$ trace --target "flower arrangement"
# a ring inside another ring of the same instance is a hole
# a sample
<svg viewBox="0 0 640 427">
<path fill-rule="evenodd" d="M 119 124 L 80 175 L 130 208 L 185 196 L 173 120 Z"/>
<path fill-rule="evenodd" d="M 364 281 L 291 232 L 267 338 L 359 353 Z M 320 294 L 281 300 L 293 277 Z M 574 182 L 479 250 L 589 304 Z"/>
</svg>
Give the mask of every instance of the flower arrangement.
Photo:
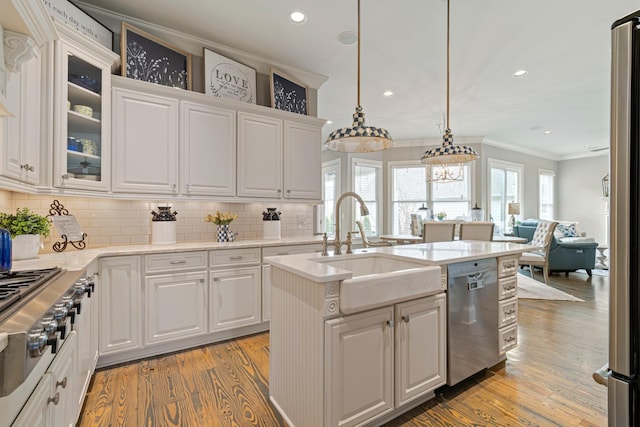
<svg viewBox="0 0 640 427">
<path fill-rule="evenodd" d="M 230 212 L 224 212 L 216 211 L 215 215 L 208 214 L 205 220 L 207 222 L 211 222 L 217 225 L 226 225 L 230 224 L 233 220 L 237 219 L 238 215 Z"/>
<path fill-rule="evenodd" d="M 15 214 L 0 213 L 0 227 L 6 229 L 10 233 L 12 238 L 18 235 L 31 234 L 38 234 L 47 237 L 50 231 L 50 224 L 46 217 L 42 216 L 31 211 L 27 207 L 21 208 L 23 209 L 18 208 Z"/>
<path fill-rule="evenodd" d="M 436 218 L 441 221 L 445 219 L 447 216 L 446 212 L 442 211 L 436 214 Z"/>
</svg>

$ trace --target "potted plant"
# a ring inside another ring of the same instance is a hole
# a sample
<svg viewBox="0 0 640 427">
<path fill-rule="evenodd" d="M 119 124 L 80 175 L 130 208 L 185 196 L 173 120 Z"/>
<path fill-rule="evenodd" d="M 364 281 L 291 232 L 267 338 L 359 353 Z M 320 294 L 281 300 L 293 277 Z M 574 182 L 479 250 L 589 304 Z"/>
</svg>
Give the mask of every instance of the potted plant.
<svg viewBox="0 0 640 427">
<path fill-rule="evenodd" d="M 16 209 L 16 214 L 0 213 L 0 228 L 6 229 L 10 234 L 12 238 L 12 259 L 15 260 L 35 258 L 39 250 L 42 246 L 40 236 L 48 237 L 50 230 L 50 224 L 45 216 L 34 213 L 25 207 Z"/>
</svg>

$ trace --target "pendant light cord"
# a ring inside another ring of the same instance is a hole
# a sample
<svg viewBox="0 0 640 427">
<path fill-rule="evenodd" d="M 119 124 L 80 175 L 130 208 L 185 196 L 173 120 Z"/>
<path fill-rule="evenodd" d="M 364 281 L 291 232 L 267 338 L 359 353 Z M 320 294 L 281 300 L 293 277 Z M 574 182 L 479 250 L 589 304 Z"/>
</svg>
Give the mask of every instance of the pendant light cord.
<svg viewBox="0 0 640 427">
<path fill-rule="evenodd" d="M 446 80 L 446 130 L 450 129 L 449 122 L 449 105 L 450 85 L 449 81 L 450 67 L 450 32 L 449 28 L 450 24 L 450 2 L 451 1 L 447 0 L 447 30 L 446 41 L 447 45 L 446 60 L 446 75 L 447 73 Z"/>
<path fill-rule="evenodd" d="M 358 0 L 357 5 L 357 106 L 360 106 L 360 66 L 361 68 L 360 61 L 360 46 L 361 42 L 360 33 L 360 0 Z"/>
</svg>

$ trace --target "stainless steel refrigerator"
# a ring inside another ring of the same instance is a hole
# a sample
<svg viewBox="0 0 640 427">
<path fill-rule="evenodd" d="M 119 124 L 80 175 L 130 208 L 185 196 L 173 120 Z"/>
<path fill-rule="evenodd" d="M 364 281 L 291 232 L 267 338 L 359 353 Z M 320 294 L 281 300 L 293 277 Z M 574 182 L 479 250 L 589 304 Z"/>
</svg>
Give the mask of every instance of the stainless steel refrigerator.
<svg viewBox="0 0 640 427">
<path fill-rule="evenodd" d="M 639 385 L 640 367 L 640 10 L 615 22 L 612 27 L 611 145 L 610 165 L 611 179 L 610 204 L 610 298 L 608 404 L 609 426 L 640 426 L 640 389 Z"/>
</svg>

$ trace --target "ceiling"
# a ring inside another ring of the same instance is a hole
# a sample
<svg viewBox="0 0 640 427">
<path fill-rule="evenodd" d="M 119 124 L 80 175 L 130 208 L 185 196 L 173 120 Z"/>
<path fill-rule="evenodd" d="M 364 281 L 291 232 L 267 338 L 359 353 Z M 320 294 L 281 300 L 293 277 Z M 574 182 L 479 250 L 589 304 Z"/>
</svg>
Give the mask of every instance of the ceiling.
<svg viewBox="0 0 640 427">
<path fill-rule="evenodd" d="M 529 149 L 556 160 L 594 154 L 591 150 L 609 146 L 610 27 L 614 21 L 640 8 L 639 0 L 451 0 L 451 63 L 450 126 L 455 137 L 474 137 L 509 147 Z M 235 0 L 231 1 L 173 0 L 84 0 L 89 4 L 193 35 L 328 77 L 318 91 L 318 116 L 334 122 L 325 126 L 324 135 L 337 128 L 350 125 L 357 99 L 357 47 L 342 45 L 337 38 L 338 33 L 357 30 L 357 0 Z M 398 143 L 416 143 L 416 139 L 440 138 L 446 106 L 446 0 L 361 0 L 361 101 L 368 125 L 386 128 Z M 294 10 L 305 12 L 308 20 L 303 24 L 292 24 L 287 15 Z M 526 69 L 528 74 L 517 79 L 511 75 L 518 69 Z M 382 95 L 387 89 L 394 93 L 389 98 Z"/>
</svg>

